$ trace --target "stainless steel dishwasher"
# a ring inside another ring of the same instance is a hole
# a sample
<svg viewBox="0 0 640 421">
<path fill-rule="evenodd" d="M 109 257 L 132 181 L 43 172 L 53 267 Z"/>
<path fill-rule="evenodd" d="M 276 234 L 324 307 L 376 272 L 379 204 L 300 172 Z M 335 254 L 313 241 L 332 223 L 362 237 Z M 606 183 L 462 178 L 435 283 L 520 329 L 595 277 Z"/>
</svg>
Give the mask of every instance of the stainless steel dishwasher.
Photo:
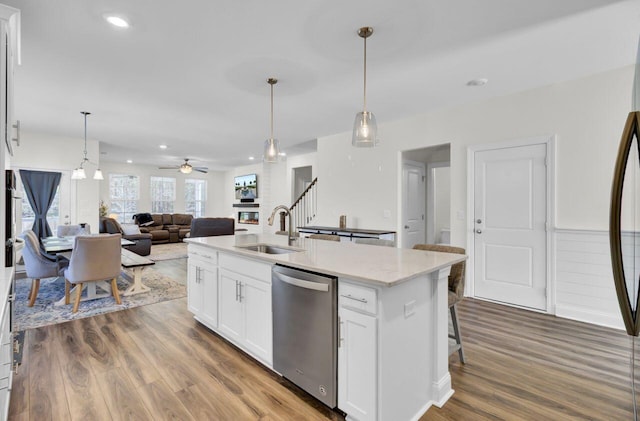
<svg viewBox="0 0 640 421">
<path fill-rule="evenodd" d="M 276 264 L 272 271 L 273 327 L 273 365 L 275 370 L 331 408 L 337 407 L 337 278 L 321 274 L 298 270 Z"/>
</svg>

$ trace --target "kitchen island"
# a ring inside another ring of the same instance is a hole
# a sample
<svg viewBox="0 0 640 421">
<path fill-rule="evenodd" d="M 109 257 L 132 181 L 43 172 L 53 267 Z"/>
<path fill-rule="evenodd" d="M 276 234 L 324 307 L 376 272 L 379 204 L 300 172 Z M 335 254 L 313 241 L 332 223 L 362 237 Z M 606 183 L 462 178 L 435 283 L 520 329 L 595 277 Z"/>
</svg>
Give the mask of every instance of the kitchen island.
<svg viewBox="0 0 640 421">
<path fill-rule="evenodd" d="M 273 370 L 271 268 L 275 264 L 336 277 L 338 281 L 338 408 L 347 414 L 347 419 L 362 420 L 417 420 L 431 405 L 442 406 L 453 393 L 448 367 L 448 335 L 447 278 L 450 266 L 467 258 L 461 255 L 316 240 L 300 238 L 289 245 L 286 236 L 261 234 L 189 238 L 188 304 L 196 319 L 233 343 L 266 366 Z M 260 244 L 272 246 L 269 250 Z"/>
</svg>

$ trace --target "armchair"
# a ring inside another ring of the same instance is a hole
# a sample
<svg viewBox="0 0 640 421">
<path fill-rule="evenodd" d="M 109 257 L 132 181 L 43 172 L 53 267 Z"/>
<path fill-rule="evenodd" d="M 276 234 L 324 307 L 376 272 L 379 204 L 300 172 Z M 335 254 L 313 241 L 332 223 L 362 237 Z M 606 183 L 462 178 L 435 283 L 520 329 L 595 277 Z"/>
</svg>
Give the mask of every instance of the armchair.
<svg viewBox="0 0 640 421">
<path fill-rule="evenodd" d="M 235 235 L 234 226 L 235 222 L 233 218 L 194 218 L 191 223 L 190 234 L 190 238 L 210 236 L 227 235 Z"/>
<path fill-rule="evenodd" d="M 152 235 L 148 233 L 129 234 L 125 234 L 121 225 L 115 219 L 106 217 L 101 217 L 100 221 L 99 232 L 101 233 L 116 234 L 120 234 L 123 238 L 134 242 L 135 244 L 122 247 L 141 256 L 146 256 L 151 253 Z"/>
</svg>

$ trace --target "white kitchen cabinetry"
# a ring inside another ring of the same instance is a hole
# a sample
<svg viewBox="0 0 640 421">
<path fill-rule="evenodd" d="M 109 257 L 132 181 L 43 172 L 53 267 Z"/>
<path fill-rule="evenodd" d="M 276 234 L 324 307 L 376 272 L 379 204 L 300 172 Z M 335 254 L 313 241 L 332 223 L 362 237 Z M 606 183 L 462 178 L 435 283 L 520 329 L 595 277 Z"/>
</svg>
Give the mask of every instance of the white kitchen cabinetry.
<svg viewBox="0 0 640 421">
<path fill-rule="evenodd" d="M 252 354 L 270 365 L 272 364 L 272 342 L 271 287 L 270 282 L 265 282 L 220 268 L 220 332 L 241 347 L 246 349 Z"/>
<path fill-rule="evenodd" d="M 377 321 L 375 317 L 366 315 L 344 308 L 340 308 L 340 345 L 338 355 L 339 360 L 338 385 L 338 407 L 349 415 L 349 418 L 361 421 L 376 419 L 376 405 L 377 357 L 376 353 Z"/>
<path fill-rule="evenodd" d="M 218 323 L 218 292 L 217 259 L 217 252 L 200 247 L 189 245 L 188 271 L 187 275 L 188 281 L 188 309 L 195 315 L 197 319 L 211 328 L 217 327 Z"/>
<path fill-rule="evenodd" d="M 340 281 L 339 286 L 339 328 L 338 371 L 338 407 L 348 414 L 348 419 L 354 419 L 360 421 L 377 420 L 377 320 L 375 313 L 377 306 L 375 289 L 360 286 Z"/>
</svg>

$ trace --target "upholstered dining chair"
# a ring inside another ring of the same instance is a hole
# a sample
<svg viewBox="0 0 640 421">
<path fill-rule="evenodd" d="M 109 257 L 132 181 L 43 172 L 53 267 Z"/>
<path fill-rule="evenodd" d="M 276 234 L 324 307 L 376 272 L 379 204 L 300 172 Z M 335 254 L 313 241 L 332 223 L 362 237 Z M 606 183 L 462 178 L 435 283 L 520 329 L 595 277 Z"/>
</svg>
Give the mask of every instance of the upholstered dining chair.
<svg viewBox="0 0 640 421">
<path fill-rule="evenodd" d="M 340 241 L 340 237 L 338 235 L 328 234 L 312 234 L 308 236 L 308 238 L 332 241 Z"/>
<path fill-rule="evenodd" d="M 395 241 L 391 240 L 374 238 L 355 238 L 354 241 L 357 244 L 365 244 L 390 247 L 395 247 Z"/>
<path fill-rule="evenodd" d="M 122 304 L 117 287 L 117 278 L 121 271 L 121 234 L 106 234 L 97 236 L 76 236 L 68 267 L 64 272 L 65 282 L 65 304 L 69 304 L 71 283 L 76 285 L 76 295 L 72 313 L 77 313 L 84 283 L 110 280 L 112 293 L 117 304 Z"/>
<path fill-rule="evenodd" d="M 90 225 L 86 223 L 74 225 L 59 225 L 56 229 L 56 233 L 58 237 L 72 236 L 83 235 L 87 235 L 91 234 L 90 229 Z"/>
<path fill-rule="evenodd" d="M 33 306 L 38 295 L 40 284 L 40 280 L 44 278 L 57 277 L 61 275 L 62 269 L 60 265 L 57 261 L 52 261 L 46 258 L 41 251 L 36 235 L 31 230 L 27 230 L 21 235 L 24 240 L 24 246 L 22 253 L 27 277 L 32 279 L 31 287 L 29 295 L 29 307 Z"/>
<path fill-rule="evenodd" d="M 457 345 L 453 348 L 452 352 L 458 351 L 460 362 L 465 364 L 465 359 L 461 337 L 459 323 L 457 315 L 456 306 L 464 297 L 465 277 L 465 261 L 455 264 L 451 266 L 448 282 L 448 302 L 454 333 L 449 335 L 450 338 L 455 339 Z M 464 248 L 445 245 L 421 244 L 416 244 L 412 249 L 449 253 L 462 254 L 466 253 Z"/>
</svg>

